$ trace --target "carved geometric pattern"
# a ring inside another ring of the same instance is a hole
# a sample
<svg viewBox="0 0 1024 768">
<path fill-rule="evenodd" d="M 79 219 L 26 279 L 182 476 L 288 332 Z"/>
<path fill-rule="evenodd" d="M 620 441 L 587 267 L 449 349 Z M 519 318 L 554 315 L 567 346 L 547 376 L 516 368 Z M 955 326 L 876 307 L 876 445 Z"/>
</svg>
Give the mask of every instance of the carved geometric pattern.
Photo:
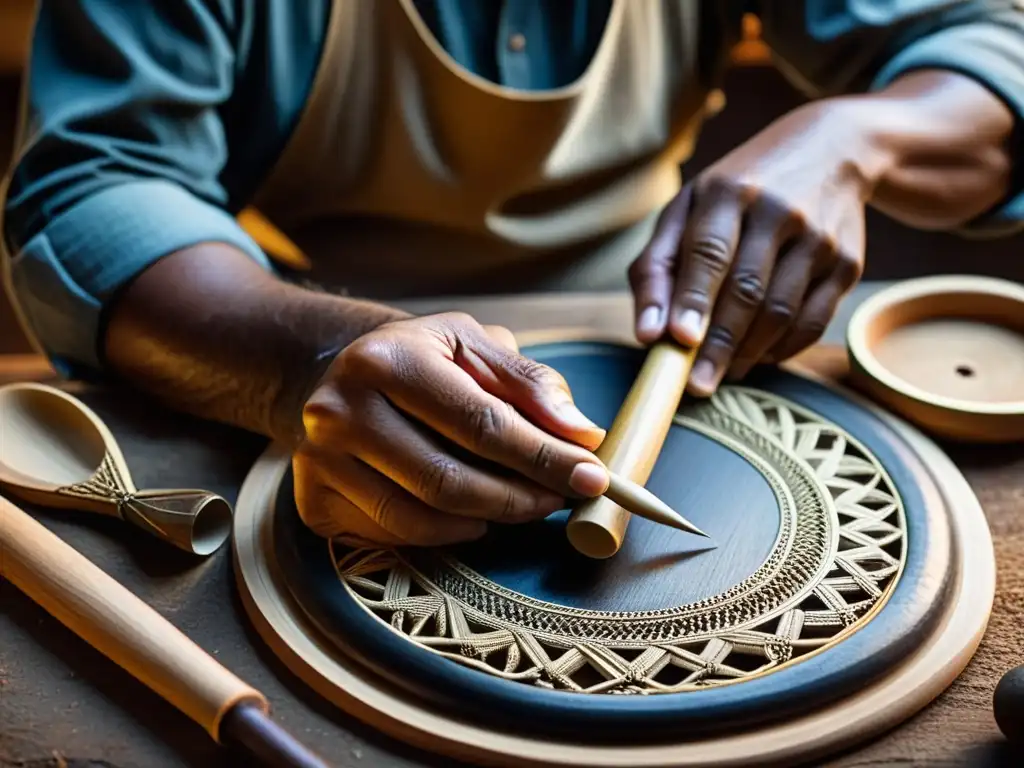
<svg viewBox="0 0 1024 768">
<path fill-rule="evenodd" d="M 717 596 L 665 609 L 635 612 L 592 611 L 537 600 L 499 585 L 442 552 L 351 549 L 332 541 L 331 552 L 341 584 L 364 609 L 413 644 L 488 674 L 526 684 L 593 694 L 659 694 L 737 682 L 774 671 L 842 640 L 878 611 L 896 586 L 906 553 L 906 525 L 902 501 L 882 465 L 856 439 L 822 417 L 783 398 L 754 389 L 724 386 L 710 399 L 684 407 L 675 423 L 697 431 L 738 453 L 762 474 L 775 494 L 780 513 L 779 536 L 764 563 L 748 578 Z"/>
<path fill-rule="evenodd" d="M 100 500 L 115 503 L 120 511 L 133 497 L 112 456 L 107 452 L 95 473 L 85 481 L 58 489 L 57 493 L 68 496 Z"/>
</svg>

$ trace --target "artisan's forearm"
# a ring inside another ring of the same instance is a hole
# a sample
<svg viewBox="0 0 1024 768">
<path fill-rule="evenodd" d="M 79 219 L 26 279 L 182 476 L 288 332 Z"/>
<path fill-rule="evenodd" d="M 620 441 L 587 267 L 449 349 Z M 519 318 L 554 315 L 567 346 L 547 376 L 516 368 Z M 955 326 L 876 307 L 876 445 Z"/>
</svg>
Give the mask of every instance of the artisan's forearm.
<svg viewBox="0 0 1024 768">
<path fill-rule="evenodd" d="M 846 98 L 847 116 L 862 126 L 871 153 L 882 159 L 869 204 L 903 223 L 922 229 L 949 229 L 959 227 L 996 206 L 1008 192 L 1012 169 L 1010 143 L 1014 122 L 1013 112 L 998 97 L 975 80 L 952 72 L 922 71 L 904 76 L 884 90 L 874 94 Z"/>
<path fill-rule="evenodd" d="M 145 271 L 129 286 L 111 310 L 105 341 L 106 361 L 126 380 L 182 411 L 231 424 L 292 443 L 301 432 L 301 404 L 329 359 L 316 363 L 318 355 L 349 342 L 381 324 L 409 315 L 387 307 L 307 290 L 278 280 L 243 254 L 225 245 L 205 244 L 167 256 Z"/>
</svg>

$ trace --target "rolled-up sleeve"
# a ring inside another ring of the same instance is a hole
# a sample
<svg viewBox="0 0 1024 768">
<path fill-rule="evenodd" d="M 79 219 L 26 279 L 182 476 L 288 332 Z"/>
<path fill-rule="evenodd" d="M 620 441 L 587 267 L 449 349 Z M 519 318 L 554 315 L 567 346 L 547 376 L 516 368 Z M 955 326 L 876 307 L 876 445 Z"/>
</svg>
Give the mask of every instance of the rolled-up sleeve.
<svg viewBox="0 0 1024 768">
<path fill-rule="evenodd" d="M 827 2 L 780 0 L 762 0 L 756 4 L 766 42 L 772 49 L 781 70 L 802 90 L 814 97 L 879 90 L 912 70 L 941 69 L 958 72 L 981 83 L 1004 102 L 1015 116 L 1016 127 L 1012 144 L 1014 171 L 1010 192 L 998 207 L 965 228 L 965 234 L 1006 234 L 1024 229 L 1024 0 L 889 0 L 885 2 L 850 0 Z"/>
<path fill-rule="evenodd" d="M 14 164 L 6 183 L 3 210 L 4 275 L 23 321 L 39 346 L 64 371 L 99 368 L 101 323 L 108 300 L 128 281 L 166 254 L 203 242 L 230 243 L 268 268 L 266 257 L 229 212 L 227 194 L 218 179 L 229 151 L 217 110 L 231 97 L 234 62 L 230 32 L 230 7 L 198 0 L 134 3 L 93 0 L 44 0 L 38 7 Z"/>
</svg>

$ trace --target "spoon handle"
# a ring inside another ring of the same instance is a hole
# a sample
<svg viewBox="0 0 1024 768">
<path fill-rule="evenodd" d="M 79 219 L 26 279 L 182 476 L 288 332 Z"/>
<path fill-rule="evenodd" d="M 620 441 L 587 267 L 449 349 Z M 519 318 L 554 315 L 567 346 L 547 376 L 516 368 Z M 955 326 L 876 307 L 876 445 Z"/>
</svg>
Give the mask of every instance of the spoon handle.
<svg viewBox="0 0 1024 768">
<path fill-rule="evenodd" d="M 187 489 L 176 490 L 148 490 L 136 492 L 121 500 L 119 506 L 122 519 L 190 553 L 201 555 L 208 555 L 217 550 L 229 537 L 232 523 L 232 508 L 224 498 L 208 491 Z"/>
<path fill-rule="evenodd" d="M 95 511 L 113 515 L 187 552 L 200 555 L 208 555 L 219 548 L 230 535 L 232 509 L 228 502 L 219 495 L 207 491 L 191 489 L 177 489 L 137 490 L 127 470 L 114 454 L 108 452 L 96 472 L 84 482 L 58 488 L 54 493 L 59 496 L 74 500 Z"/>
</svg>

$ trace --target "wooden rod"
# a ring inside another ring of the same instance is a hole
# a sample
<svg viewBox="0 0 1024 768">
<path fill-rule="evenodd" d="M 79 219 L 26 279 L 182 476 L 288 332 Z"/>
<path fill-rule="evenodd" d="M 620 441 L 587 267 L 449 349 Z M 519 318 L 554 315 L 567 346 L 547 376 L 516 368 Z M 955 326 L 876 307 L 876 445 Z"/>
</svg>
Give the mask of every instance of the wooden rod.
<svg viewBox="0 0 1024 768">
<path fill-rule="evenodd" d="M 665 341 L 652 346 L 636 379 L 596 455 L 603 461 L 610 471 L 640 485 L 647 482 L 667 435 L 684 393 L 697 350 L 686 349 L 673 342 Z M 567 524 L 567 535 L 573 547 L 586 556 L 597 559 L 609 558 L 620 550 L 630 515 L 623 507 L 605 495 L 584 501 L 572 513 Z"/>
<path fill-rule="evenodd" d="M 7 579 L 69 629 L 204 728 L 220 744 L 225 715 L 232 724 L 232 740 L 240 740 L 257 730 L 262 743 L 283 744 L 294 756 L 303 750 L 268 718 L 269 704 L 263 695 L 227 670 L 161 615 L 20 508 L 0 496 L 0 576 Z M 306 752 L 306 760 L 275 763 L 279 765 L 325 766 L 323 762 Z"/>
</svg>

